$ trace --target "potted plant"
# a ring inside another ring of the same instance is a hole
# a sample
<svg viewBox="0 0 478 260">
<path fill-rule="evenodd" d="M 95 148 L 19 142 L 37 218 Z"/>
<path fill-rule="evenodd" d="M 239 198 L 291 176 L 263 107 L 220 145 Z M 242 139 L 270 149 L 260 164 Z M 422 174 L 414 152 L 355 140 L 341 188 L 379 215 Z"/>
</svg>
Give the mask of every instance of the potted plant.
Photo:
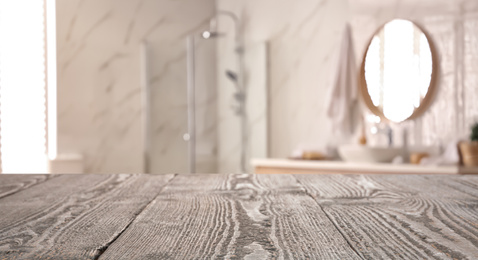
<svg viewBox="0 0 478 260">
<path fill-rule="evenodd" d="M 464 165 L 467 166 L 478 166 L 478 123 L 476 123 L 472 126 L 471 130 L 470 141 L 464 141 L 459 144 L 462 160 Z"/>
</svg>

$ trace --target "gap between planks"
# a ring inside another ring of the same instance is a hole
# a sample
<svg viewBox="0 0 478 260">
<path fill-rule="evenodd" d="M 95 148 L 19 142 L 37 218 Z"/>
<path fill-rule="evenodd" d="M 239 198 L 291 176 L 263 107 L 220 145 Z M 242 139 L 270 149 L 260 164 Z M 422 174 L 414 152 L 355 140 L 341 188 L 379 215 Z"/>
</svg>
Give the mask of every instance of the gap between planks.
<svg viewBox="0 0 478 260">
<path fill-rule="evenodd" d="M 349 246 L 355 253 L 360 259 L 365 259 L 362 254 L 361 254 L 357 251 L 355 247 L 353 247 L 351 242 L 350 241 L 339 228 L 336 224 L 332 219 L 329 214 L 325 211 L 321 204 L 317 202 L 316 198 L 311 194 L 309 192 L 307 189 L 301 182 L 294 174 L 290 174 L 296 181 L 304 190 L 305 194 L 307 194 L 318 206 L 325 215 L 330 222 L 332 223 L 335 228 L 340 234 L 342 236 Z"/>
<path fill-rule="evenodd" d="M 15 194 L 22 191 L 29 189 L 35 186 L 46 182 L 55 178 L 59 176 L 60 175 L 54 174 L 39 174 L 37 175 L 39 176 L 45 176 L 45 179 L 36 181 L 32 184 L 28 185 L 28 184 L 24 186 L 12 191 L 8 191 L 3 194 L 0 194 L 0 199 L 2 199 Z M 15 175 L 15 177 L 19 176 L 21 175 Z M 31 175 L 36 175 L 38 174 L 33 174 Z"/>
<path fill-rule="evenodd" d="M 139 209 L 137 214 L 135 214 L 134 218 L 110 241 L 105 244 L 97 249 L 98 253 L 94 256 L 93 257 L 94 260 L 98 260 L 119 237 L 126 231 L 139 216 L 140 215 L 151 205 L 162 192 L 168 184 L 178 176 L 177 172 L 176 174 L 174 174 L 172 178 L 167 181 L 161 188 L 158 192 L 146 205 Z"/>
</svg>

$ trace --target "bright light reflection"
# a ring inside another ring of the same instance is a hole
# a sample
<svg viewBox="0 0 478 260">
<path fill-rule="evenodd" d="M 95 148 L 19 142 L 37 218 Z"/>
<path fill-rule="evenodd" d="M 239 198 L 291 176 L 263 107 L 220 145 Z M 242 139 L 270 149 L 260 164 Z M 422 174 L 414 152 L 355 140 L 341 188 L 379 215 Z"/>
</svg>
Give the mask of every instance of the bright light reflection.
<svg viewBox="0 0 478 260">
<path fill-rule="evenodd" d="M 45 121 L 46 117 L 45 98 L 45 67 L 44 34 L 44 16 L 43 1 L 33 0 L 0 0 L 0 107 L 1 111 L 0 118 L 0 132 L 2 172 L 7 173 L 43 173 L 47 171 L 46 148 L 46 138 Z"/>
<path fill-rule="evenodd" d="M 419 28 L 409 21 L 403 20 L 394 20 L 385 25 L 383 30 L 373 38 L 368 50 L 366 58 L 365 71 L 365 75 L 367 83 L 368 91 L 374 105 L 380 108 L 388 119 L 397 122 L 401 122 L 411 116 L 417 107 L 419 107 L 423 99 L 427 93 L 431 78 L 432 68 L 432 58 L 429 44 L 427 38 Z"/>
<path fill-rule="evenodd" d="M 367 61 L 365 65 L 365 70 L 367 81 L 367 88 L 373 103 L 375 106 L 379 106 L 382 102 L 381 97 L 380 99 L 381 93 L 381 89 L 383 84 L 381 75 L 376 73 L 381 71 L 380 41 L 379 37 L 375 36 L 370 44 L 369 49 L 367 55 Z"/>
<path fill-rule="evenodd" d="M 48 59 L 47 57 L 48 79 L 48 142 L 48 156 L 50 160 L 54 160 L 57 156 L 57 78 L 56 55 L 56 0 L 47 0 L 46 5 L 47 23 L 46 27 L 47 31 L 47 51 Z"/>
</svg>

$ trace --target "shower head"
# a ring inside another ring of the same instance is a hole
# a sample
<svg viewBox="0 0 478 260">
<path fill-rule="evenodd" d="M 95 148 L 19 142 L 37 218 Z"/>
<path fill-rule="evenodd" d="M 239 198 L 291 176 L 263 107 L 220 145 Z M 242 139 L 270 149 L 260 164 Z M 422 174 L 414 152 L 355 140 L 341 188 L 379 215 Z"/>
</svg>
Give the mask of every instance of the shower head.
<svg viewBox="0 0 478 260">
<path fill-rule="evenodd" d="M 210 20 L 210 24 L 209 29 L 206 30 L 201 33 L 202 38 L 206 39 L 215 38 L 221 35 L 217 32 L 217 21 L 215 17 Z"/>
<path fill-rule="evenodd" d="M 238 37 L 237 34 L 239 31 L 238 26 L 239 20 L 237 16 L 233 13 L 228 11 L 219 11 L 210 19 L 209 24 L 209 28 L 201 33 L 202 38 L 207 39 L 209 39 L 224 36 L 227 34 L 218 32 L 218 15 L 225 15 L 229 17 L 233 20 L 235 27 L 235 32 L 236 36 L 235 37 L 237 42 Z"/>
<path fill-rule="evenodd" d="M 205 31 L 204 32 L 203 31 L 201 35 L 204 39 L 208 39 L 212 37 L 216 37 L 215 36 L 216 33 L 215 32 Z"/>
<path fill-rule="evenodd" d="M 217 29 L 217 19 L 218 18 L 214 17 L 209 21 L 209 28 L 201 33 L 202 38 L 207 39 L 214 38 L 218 36 Z"/>
<path fill-rule="evenodd" d="M 201 35 L 203 39 L 209 39 L 223 36 L 224 35 L 223 33 L 219 33 L 214 31 L 209 31 L 207 30 L 203 32 L 202 31 Z"/>
<path fill-rule="evenodd" d="M 232 79 L 232 81 L 237 83 L 238 79 L 237 75 L 236 73 L 229 70 L 226 70 L 226 75 L 231 81 Z"/>
</svg>

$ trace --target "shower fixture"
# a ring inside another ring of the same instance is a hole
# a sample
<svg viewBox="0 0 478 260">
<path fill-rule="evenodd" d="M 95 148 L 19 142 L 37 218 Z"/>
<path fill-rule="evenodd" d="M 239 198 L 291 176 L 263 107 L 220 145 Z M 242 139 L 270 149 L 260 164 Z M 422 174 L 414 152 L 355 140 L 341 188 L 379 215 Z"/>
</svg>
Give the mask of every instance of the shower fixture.
<svg viewBox="0 0 478 260">
<path fill-rule="evenodd" d="M 241 41 L 239 25 L 239 19 L 233 12 L 225 11 L 218 11 L 213 18 L 212 17 L 209 24 L 209 28 L 201 33 L 201 37 L 204 39 L 209 39 L 214 38 L 221 37 L 226 35 L 226 33 L 218 32 L 217 19 L 219 15 L 224 15 L 231 18 L 233 20 L 234 24 L 234 29 L 235 51 L 237 53 L 242 53 L 243 49 Z"/>
<path fill-rule="evenodd" d="M 220 15 L 228 17 L 233 20 L 234 26 L 233 36 L 234 38 L 234 52 L 236 55 L 236 68 L 233 70 L 226 70 L 226 76 L 234 85 L 237 91 L 232 95 L 236 103 L 232 108 L 240 119 L 241 150 L 240 155 L 240 169 L 244 174 L 247 170 L 246 154 L 248 142 L 247 123 L 247 114 L 246 107 L 247 93 L 244 85 L 243 64 L 243 57 L 244 51 L 240 34 L 240 23 L 239 19 L 233 12 L 225 11 L 218 11 L 211 19 L 209 23 L 209 28 L 195 35 L 190 35 L 188 39 L 188 103 L 189 125 L 188 129 L 190 138 L 189 144 L 190 171 L 194 173 L 195 157 L 195 118 L 194 97 L 195 89 L 194 62 L 194 44 L 196 35 L 207 40 L 222 37 L 231 34 L 218 31 L 218 19 Z"/>
<path fill-rule="evenodd" d="M 201 36 L 203 37 L 201 38 L 207 39 L 219 37 L 224 36 L 224 34 L 219 33 L 211 31 L 205 31 L 203 32 L 202 32 Z"/>
<path fill-rule="evenodd" d="M 237 83 L 238 79 L 238 77 L 236 73 L 232 71 L 228 70 L 226 70 L 226 76 L 231 80 L 236 83 Z"/>
<path fill-rule="evenodd" d="M 239 85 L 238 84 L 238 76 L 235 72 L 228 70 L 226 70 L 226 74 L 227 78 L 231 80 L 234 84 L 236 89 L 236 91 L 233 95 L 234 98 L 239 104 L 238 106 L 234 106 L 232 107 L 235 112 L 235 114 L 240 116 L 244 111 L 244 107 L 241 103 L 245 102 L 245 95 L 244 91 L 241 90 Z"/>
</svg>

